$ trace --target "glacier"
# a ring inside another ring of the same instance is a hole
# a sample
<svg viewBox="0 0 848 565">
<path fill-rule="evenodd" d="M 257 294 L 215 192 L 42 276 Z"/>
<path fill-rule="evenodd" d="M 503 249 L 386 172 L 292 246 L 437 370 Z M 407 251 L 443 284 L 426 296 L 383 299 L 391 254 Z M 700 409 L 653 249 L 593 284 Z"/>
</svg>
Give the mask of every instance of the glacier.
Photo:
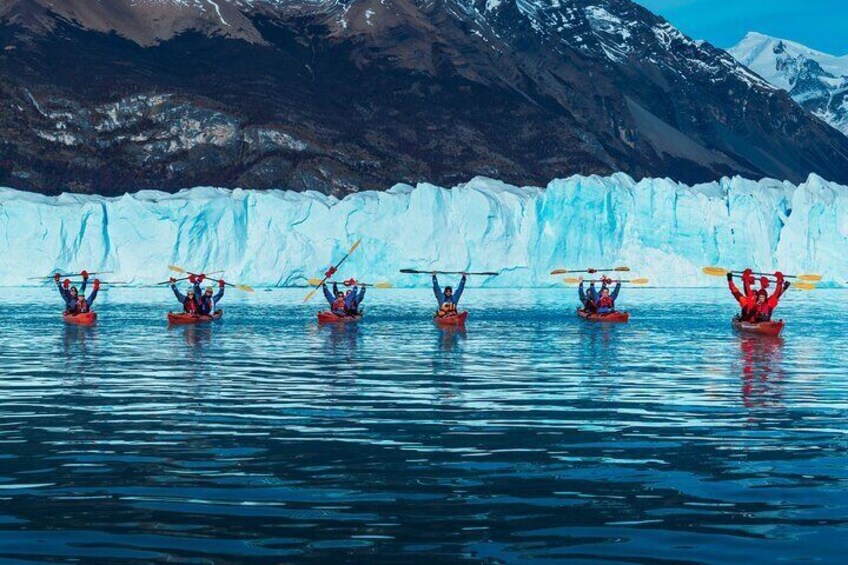
<svg viewBox="0 0 848 565">
<path fill-rule="evenodd" d="M 555 180 L 544 187 L 519 187 L 481 177 L 449 189 L 423 183 L 414 186 L 399 184 L 384 192 L 360 192 L 341 199 L 314 192 L 260 191 L 198 187 L 171 194 L 150 190 L 116 197 L 64 194 L 55 198 L 0 187 L 0 251 L 4 258 L 0 286 L 38 285 L 27 278 L 59 271 L 114 271 L 108 278 L 140 285 L 167 279 L 169 263 L 199 270 L 225 269 L 227 279 L 260 287 L 304 285 L 307 278 L 318 277 L 359 238 L 363 242 L 339 273 L 374 282 L 386 280 L 404 288 L 428 284 L 420 277 L 398 274 L 399 268 L 502 271 L 502 276 L 475 280 L 476 285 L 534 287 L 561 285 L 560 278 L 549 276 L 550 269 L 630 265 L 634 276 L 647 277 L 658 286 L 710 286 L 725 283 L 700 273 L 703 265 L 821 273 L 832 286 L 845 284 L 848 241 L 848 188 L 813 175 L 801 185 L 773 180 L 752 181 L 736 177 L 691 187 L 662 178 L 637 181 L 622 173 L 607 177 L 573 177 Z"/>
</svg>

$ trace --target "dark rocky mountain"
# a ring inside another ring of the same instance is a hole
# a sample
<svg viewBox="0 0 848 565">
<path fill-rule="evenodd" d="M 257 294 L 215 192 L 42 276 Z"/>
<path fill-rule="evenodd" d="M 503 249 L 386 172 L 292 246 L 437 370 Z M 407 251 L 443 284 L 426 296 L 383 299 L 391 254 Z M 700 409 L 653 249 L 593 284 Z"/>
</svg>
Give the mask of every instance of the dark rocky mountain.
<svg viewBox="0 0 848 565">
<path fill-rule="evenodd" d="M 811 172 L 848 183 L 848 139 L 802 110 L 782 91 L 768 84 L 721 50 L 685 37 L 668 23 L 628 0 L 108 0 L 4 0 L 0 9 L 0 184 L 51 193 L 67 190 L 111 194 L 148 187 L 175 189 L 200 184 L 256 188 L 281 187 L 338 194 L 423 180 L 449 185 L 481 174 L 520 184 L 541 184 L 556 176 L 624 171 L 636 177 L 669 176 L 684 182 L 707 181 L 727 174 L 800 180 Z"/>
</svg>

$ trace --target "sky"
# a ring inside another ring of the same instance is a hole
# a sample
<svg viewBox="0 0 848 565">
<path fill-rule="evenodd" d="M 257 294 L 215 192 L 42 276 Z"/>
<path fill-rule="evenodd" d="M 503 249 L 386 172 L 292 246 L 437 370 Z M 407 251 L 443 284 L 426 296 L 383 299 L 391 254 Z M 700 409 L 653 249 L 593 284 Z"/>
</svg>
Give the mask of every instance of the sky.
<svg viewBox="0 0 848 565">
<path fill-rule="evenodd" d="M 749 31 L 756 31 L 769 35 L 802 43 L 809 47 L 835 55 L 848 55 L 848 0 L 634 0 L 664 17 L 676 27 L 693 38 L 706 40 L 719 47 L 726 48 L 732 47 Z"/>
</svg>

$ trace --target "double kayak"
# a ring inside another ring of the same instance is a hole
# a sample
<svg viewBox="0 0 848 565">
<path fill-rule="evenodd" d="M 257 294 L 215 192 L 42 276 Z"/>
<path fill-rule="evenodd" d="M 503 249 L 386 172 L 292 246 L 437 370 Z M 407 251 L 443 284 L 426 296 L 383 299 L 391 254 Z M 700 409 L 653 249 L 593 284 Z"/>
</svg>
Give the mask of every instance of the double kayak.
<svg viewBox="0 0 848 565">
<path fill-rule="evenodd" d="M 63 320 L 67 325 L 86 326 L 91 326 L 95 324 L 98 315 L 94 312 L 91 312 L 79 314 L 72 314 L 67 312 L 63 314 Z"/>
<path fill-rule="evenodd" d="M 167 317 L 169 324 L 176 325 L 184 325 L 203 324 L 221 320 L 223 315 L 223 310 L 218 310 L 211 315 L 200 315 L 184 313 L 178 313 L 168 312 Z"/>
<path fill-rule="evenodd" d="M 322 311 L 317 313 L 318 322 L 322 324 L 331 323 L 351 323 L 360 321 L 363 317 L 363 314 L 355 315 L 339 315 L 329 311 Z"/>
<path fill-rule="evenodd" d="M 434 322 L 438 325 L 444 327 L 460 327 L 464 326 L 469 313 L 465 311 L 457 314 L 444 316 L 434 316 Z"/>
<path fill-rule="evenodd" d="M 769 336 L 779 336 L 785 325 L 784 320 L 763 322 L 746 322 L 741 320 L 737 317 L 733 317 L 732 324 L 734 329 L 741 333 Z"/>
<path fill-rule="evenodd" d="M 603 314 L 592 313 L 578 307 L 577 311 L 577 315 L 581 318 L 587 321 L 607 323 L 625 323 L 629 321 L 630 313 L 622 311 Z"/>
</svg>

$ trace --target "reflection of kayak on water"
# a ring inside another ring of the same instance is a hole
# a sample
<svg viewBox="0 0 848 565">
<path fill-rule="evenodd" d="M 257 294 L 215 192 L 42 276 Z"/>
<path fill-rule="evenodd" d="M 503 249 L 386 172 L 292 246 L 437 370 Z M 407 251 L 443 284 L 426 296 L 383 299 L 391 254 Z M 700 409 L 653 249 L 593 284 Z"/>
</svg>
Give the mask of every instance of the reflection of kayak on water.
<svg viewBox="0 0 848 565">
<path fill-rule="evenodd" d="M 63 319 L 66 324 L 82 326 L 90 326 L 95 324 L 98 315 L 94 312 L 75 314 L 67 313 L 63 313 Z"/>
<path fill-rule="evenodd" d="M 317 313 L 317 318 L 319 323 L 352 323 L 360 321 L 363 317 L 363 314 L 355 315 L 340 315 L 327 311 L 322 311 Z"/>
<path fill-rule="evenodd" d="M 223 314 L 223 310 L 216 310 L 211 316 L 207 315 L 200 315 L 184 313 L 177 313 L 169 312 L 167 316 L 169 324 L 178 325 L 188 325 L 210 323 L 214 321 L 218 321 L 222 319 Z"/>
<path fill-rule="evenodd" d="M 446 327 L 463 327 L 468 316 L 468 311 L 464 311 L 464 312 L 457 314 L 441 316 L 434 316 L 434 322 L 438 325 Z"/>
<path fill-rule="evenodd" d="M 618 312 L 614 312 L 603 314 L 591 313 L 583 309 L 577 308 L 577 315 L 587 321 L 609 323 L 624 323 L 629 321 L 630 314 L 624 311 Z"/>
<path fill-rule="evenodd" d="M 738 317 L 733 317 L 732 322 L 733 328 L 742 333 L 771 336 L 778 336 L 782 331 L 785 325 L 784 320 L 761 322 L 747 322 L 743 321 Z"/>
</svg>

